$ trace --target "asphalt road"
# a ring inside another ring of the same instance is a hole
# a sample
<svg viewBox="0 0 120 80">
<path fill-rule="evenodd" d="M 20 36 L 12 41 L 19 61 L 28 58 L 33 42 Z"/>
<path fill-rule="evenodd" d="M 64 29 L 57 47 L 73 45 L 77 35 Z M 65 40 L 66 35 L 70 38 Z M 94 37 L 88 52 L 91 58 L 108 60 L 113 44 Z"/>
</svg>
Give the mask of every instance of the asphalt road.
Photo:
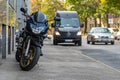
<svg viewBox="0 0 120 80">
<path fill-rule="evenodd" d="M 44 56 L 40 58 L 38 64 L 30 71 L 21 71 L 20 66 L 19 68 L 19 63 L 16 62 L 14 57 L 14 53 L 13 53 L 10 55 L 8 55 L 6 60 L 3 60 L 1 65 L 0 66 L 0 80 L 120 80 L 120 70 L 112 65 L 116 65 L 118 67 L 120 66 L 114 63 L 115 60 L 117 60 L 119 53 L 119 50 L 120 42 L 116 42 L 115 45 L 106 45 L 102 44 L 94 45 L 89 44 L 91 45 L 86 44 L 86 40 L 84 37 L 83 41 L 83 45 L 81 46 L 76 46 L 72 44 L 60 44 L 56 46 L 55 46 L 52 44 L 52 40 L 45 40 L 44 45 L 44 47 L 42 48 Z M 108 58 L 115 59 L 112 64 L 112 59 L 111 61 L 107 60 L 110 59 Z"/>
<path fill-rule="evenodd" d="M 83 42 L 82 50 L 81 48 L 80 51 L 82 51 L 82 54 L 86 55 L 95 59 L 107 65 L 116 69 L 120 71 L 120 41 L 116 40 L 115 43 L 115 45 L 111 45 L 111 44 L 106 45 L 103 43 L 97 43 L 96 45 L 88 44 L 87 45 L 86 40 L 84 37 Z"/>
</svg>

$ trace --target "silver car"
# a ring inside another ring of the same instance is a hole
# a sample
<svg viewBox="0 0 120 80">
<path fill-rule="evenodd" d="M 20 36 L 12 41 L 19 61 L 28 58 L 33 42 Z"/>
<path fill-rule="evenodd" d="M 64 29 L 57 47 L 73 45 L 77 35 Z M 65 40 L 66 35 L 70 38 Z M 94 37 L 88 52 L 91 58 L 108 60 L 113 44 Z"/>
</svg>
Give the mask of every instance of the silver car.
<svg viewBox="0 0 120 80">
<path fill-rule="evenodd" d="M 117 40 L 120 40 L 120 31 L 118 32 L 117 33 Z"/>
<path fill-rule="evenodd" d="M 110 44 L 114 45 L 114 36 L 110 31 L 108 28 L 98 27 L 93 27 L 90 31 L 90 33 L 88 33 L 87 38 L 87 44 L 90 44 L 90 42 L 93 44 L 95 44 L 95 42 L 104 42 L 105 44 L 112 43 Z"/>
</svg>

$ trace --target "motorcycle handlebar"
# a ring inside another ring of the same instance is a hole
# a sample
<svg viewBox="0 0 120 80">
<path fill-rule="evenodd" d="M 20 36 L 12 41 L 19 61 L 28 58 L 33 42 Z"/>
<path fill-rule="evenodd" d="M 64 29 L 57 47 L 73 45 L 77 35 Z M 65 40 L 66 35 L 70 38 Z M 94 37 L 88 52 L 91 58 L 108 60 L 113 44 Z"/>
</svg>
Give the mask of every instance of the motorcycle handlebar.
<svg viewBox="0 0 120 80">
<path fill-rule="evenodd" d="M 31 16 L 27 14 L 27 8 L 20 8 L 20 11 L 24 13 L 23 15 L 27 18 L 25 19 L 29 19 L 30 17 Z"/>
<path fill-rule="evenodd" d="M 26 9 L 24 8 L 20 8 L 20 11 L 24 13 L 27 13 L 27 7 Z"/>
</svg>

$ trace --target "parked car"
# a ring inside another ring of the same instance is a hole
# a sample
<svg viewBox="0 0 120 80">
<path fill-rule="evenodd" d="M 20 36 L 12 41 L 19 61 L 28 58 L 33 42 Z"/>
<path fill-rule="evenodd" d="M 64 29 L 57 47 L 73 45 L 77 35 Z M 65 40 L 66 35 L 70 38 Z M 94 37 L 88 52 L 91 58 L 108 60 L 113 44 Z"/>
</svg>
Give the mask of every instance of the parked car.
<svg viewBox="0 0 120 80">
<path fill-rule="evenodd" d="M 108 28 L 98 27 L 93 27 L 90 31 L 87 36 L 87 44 L 90 44 L 91 41 L 93 45 L 94 44 L 96 43 L 94 42 L 104 42 L 105 44 L 112 43 L 110 44 L 114 45 L 114 35 L 110 32 Z"/>
<path fill-rule="evenodd" d="M 113 33 L 115 39 L 117 39 L 117 32 L 120 31 L 116 28 L 107 28 L 109 29 L 111 33 Z"/>
<path fill-rule="evenodd" d="M 120 31 L 118 32 L 117 33 L 117 40 L 120 40 Z"/>
</svg>

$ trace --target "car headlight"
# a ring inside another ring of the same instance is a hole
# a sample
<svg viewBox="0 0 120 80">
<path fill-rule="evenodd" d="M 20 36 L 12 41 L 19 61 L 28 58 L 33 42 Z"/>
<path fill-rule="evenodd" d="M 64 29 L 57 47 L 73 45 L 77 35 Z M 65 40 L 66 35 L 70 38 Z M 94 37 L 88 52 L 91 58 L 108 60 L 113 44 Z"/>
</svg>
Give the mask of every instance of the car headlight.
<svg viewBox="0 0 120 80">
<path fill-rule="evenodd" d="M 94 38 L 99 38 L 99 36 L 95 35 L 94 34 Z"/>
<path fill-rule="evenodd" d="M 110 38 L 114 38 L 113 34 L 112 36 L 111 34 Z"/>
<path fill-rule="evenodd" d="M 77 34 L 78 36 L 81 35 L 81 31 L 80 30 Z"/>
<path fill-rule="evenodd" d="M 60 34 L 57 30 L 55 33 L 55 35 L 61 36 L 60 35 Z"/>
</svg>

